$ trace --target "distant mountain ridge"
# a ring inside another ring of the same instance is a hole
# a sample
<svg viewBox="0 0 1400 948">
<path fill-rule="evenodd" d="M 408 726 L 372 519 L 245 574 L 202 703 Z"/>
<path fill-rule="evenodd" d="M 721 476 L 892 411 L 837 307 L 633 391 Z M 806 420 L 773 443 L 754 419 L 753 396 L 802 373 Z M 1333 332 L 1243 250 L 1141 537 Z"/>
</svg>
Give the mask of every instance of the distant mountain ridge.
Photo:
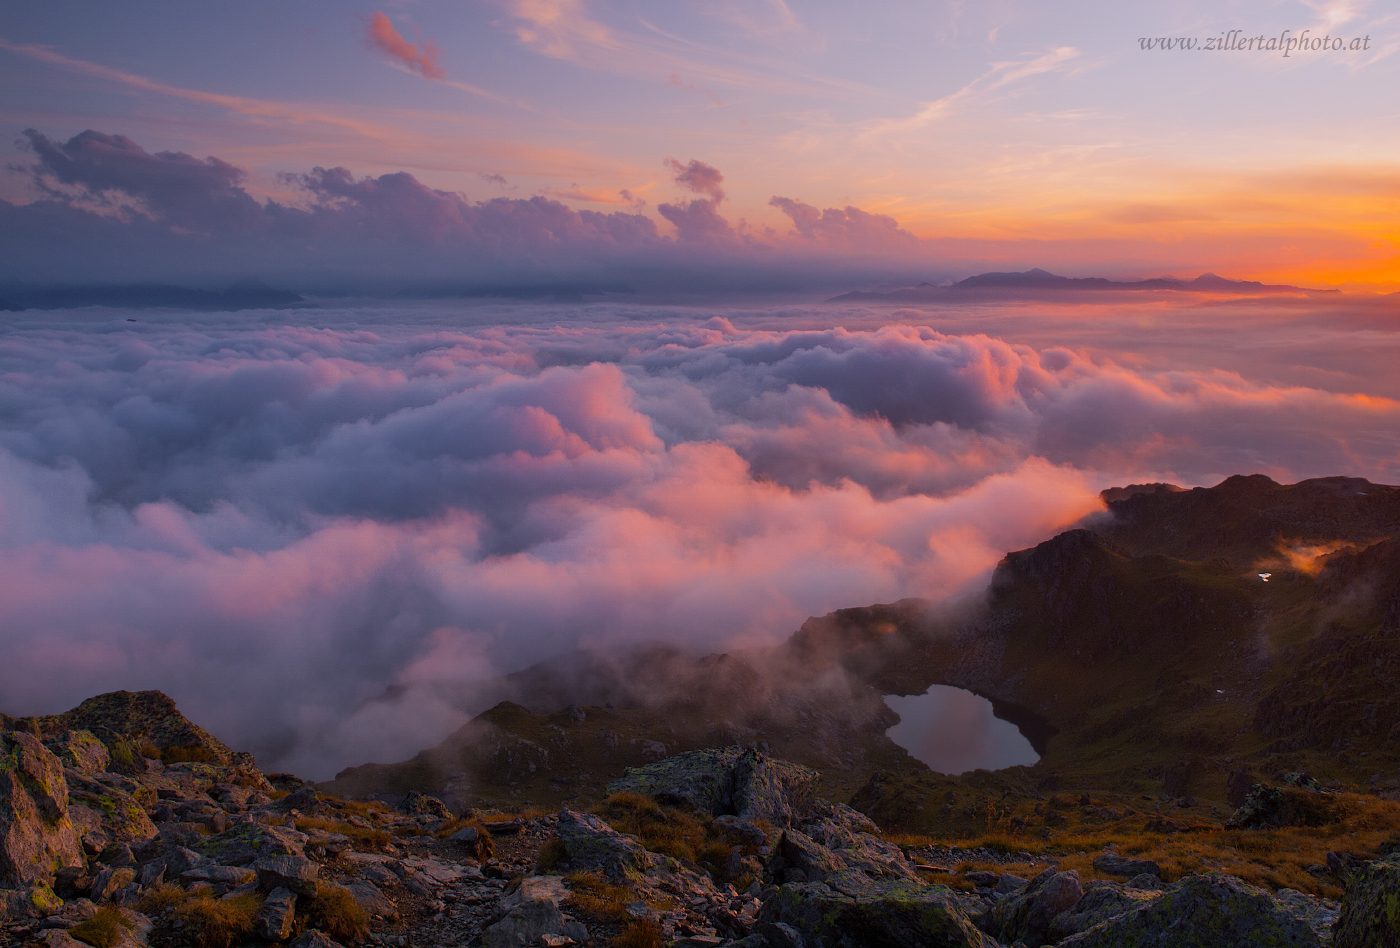
<svg viewBox="0 0 1400 948">
<path fill-rule="evenodd" d="M 297 293 L 272 288 L 258 281 L 248 280 L 237 283 L 222 292 L 164 284 L 100 284 L 32 286 L 14 285 L 0 286 L 0 311 L 49 310 L 96 306 L 146 308 L 171 308 L 213 311 L 316 306 Z"/>
<path fill-rule="evenodd" d="M 827 302 L 869 300 L 913 301 L 982 293 L 1023 294 L 1044 291 L 1147 291 L 1158 290 L 1242 295 L 1307 294 L 1340 294 L 1340 290 L 1304 288 L 1290 285 L 1231 280 L 1212 273 L 1203 274 L 1190 281 L 1164 277 L 1133 281 L 1114 281 L 1099 277 L 1074 278 L 1057 275 L 1040 268 L 1017 272 L 990 272 L 972 276 L 947 286 L 935 286 L 928 283 L 887 292 L 854 291 L 832 298 Z"/>
</svg>

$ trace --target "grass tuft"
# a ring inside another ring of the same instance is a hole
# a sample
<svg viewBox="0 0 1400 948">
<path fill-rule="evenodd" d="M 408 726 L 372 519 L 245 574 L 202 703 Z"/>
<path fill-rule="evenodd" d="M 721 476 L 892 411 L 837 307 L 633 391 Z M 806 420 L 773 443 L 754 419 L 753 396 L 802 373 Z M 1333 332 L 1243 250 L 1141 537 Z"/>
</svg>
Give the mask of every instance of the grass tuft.
<svg viewBox="0 0 1400 948">
<path fill-rule="evenodd" d="M 564 877 L 571 892 L 564 902 L 579 914 L 597 922 L 617 924 L 628 922 L 631 918 L 624 907 L 635 899 L 635 893 L 629 887 L 616 885 L 606 881 L 599 872 L 576 872 Z"/>
<path fill-rule="evenodd" d="M 662 929 L 656 921 L 651 919 L 633 920 L 622 932 L 613 938 L 612 945 L 616 948 L 663 948 Z"/>
<path fill-rule="evenodd" d="M 314 899 L 298 901 L 299 915 L 303 915 L 308 927 L 319 929 L 341 943 L 351 943 L 360 941 L 369 933 L 369 915 L 355 900 L 350 891 L 336 884 L 321 884 Z"/>
<path fill-rule="evenodd" d="M 182 936 L 190 940 L 199 948 L 228 948 L 248 937 L 252 931 L 254 919 L 261 905 L 261 897 L 248 894 L 217 900 L 207 896 L 189 899 L 175 909 L 175 918 L 182 923 Z"/>
<path fill-rule="evenodd" d="M 132 924 L 116 906 L 107 905 L 99 909 L 95 915 L 66 931 L 70 936 L 96 948 L 112 948 L 121 938 L 124 932 L 133 928 Z"/>
<path fill-rule="evenodd" d="M 137 910 L 147 915 L 155 915 L 167 909 L 180 905 L 193 896 L 178 885 L 163 883 L 145 890 L 136 906 Z"/>
<path fill-rule="evenodd" d="M 386 831 L 379 829 L 368 829 L 346 822 L 319 817 L 301 817 L 296 820 L 296 828 L 304 832 L 309 829 L 313 829 L 344 835 L 355 843 L 377 849 L 381 849 L 392 841 L 392 836 Z"/>
</svg>

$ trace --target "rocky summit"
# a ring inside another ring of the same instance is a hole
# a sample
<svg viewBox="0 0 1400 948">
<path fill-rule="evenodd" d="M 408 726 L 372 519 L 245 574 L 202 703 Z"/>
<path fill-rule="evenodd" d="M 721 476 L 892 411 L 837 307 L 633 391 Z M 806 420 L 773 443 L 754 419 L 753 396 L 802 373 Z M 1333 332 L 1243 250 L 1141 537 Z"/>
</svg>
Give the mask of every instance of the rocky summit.
<svg viewBox="0 0 1400 948">
<path fill-rule="evenodd" d="M 0 944 L 103 948 L 550 946 L 817 948 L 890 946 L 1250 948 L 1254 946 L 1400 947 L 1400 680 L 1400 489 L 1337 477 L 1286 485 L 1253 476 L 1189 491 L 1158 483 L 1105 491 L 1105 511 L 1038 546 L 1005 556 L 984 599 L 948 610 L 909 600 L 813 618 L 773 653 L 698 657 L 652 648 L 620 656 L 578 655 L 519 672 L 500 686 L 510 696 L 440 744 L 398 764 L 364 764 L 316 786 L 289 774 L 270 774 L 184 717 L 165 694 L 120 692 L 94 697 L 66 714 L 0 720 Z M 1042 755 L 1036 765 L 954 775 L 934 773 L 884 735 L 896 720 L 881 695 L 916 693 L 937 682 L 983 694 Z"/>
</svg>

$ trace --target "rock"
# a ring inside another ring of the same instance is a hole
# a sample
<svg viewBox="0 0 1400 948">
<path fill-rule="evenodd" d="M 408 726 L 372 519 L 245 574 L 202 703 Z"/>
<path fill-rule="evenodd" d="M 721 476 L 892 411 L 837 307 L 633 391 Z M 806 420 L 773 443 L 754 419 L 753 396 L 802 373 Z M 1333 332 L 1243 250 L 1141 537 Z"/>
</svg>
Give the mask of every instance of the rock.
<svg viewBox="0 0 1400 948">
<path fill-rule="evenodd" d="M 424 794 L 416 790 L 410 790 L 402 803 L 398 806 L 399 812 L 410 815 L 423 815 L 435 817 L 442 819 L 451 819 L 452 813 L 445 803 L 438 798 Z"/>
<path fill-rule="evenodd" d="M 1084 885 L 1084 895 L 1072 908 L 1055 917 L 1049 927 L 1048 940 L 1053 943 L 1077 933 L 1085 931 L 1102 922 L 1123 914 L 1156 898 L 1156 892 L 1138 891 L 1120 883 L 1093 880 Z"/>
<path fill-rule="evenodd" d="M 805 943 L 800 932 L 788 924 L 780 923 L 761 923 L 757 926 L 755 934 L 759 935 L 763 940 L 768 948 L 805 948 Z"/>
<path fill-rule="evenodd" d="M 614 878 L 632 871 L 644 871 L 654 865 L 654 858 L 637 841 L 618 832 L 597 816 L 562 809 L 555 826 L 559 841 L 564 846 L 570 866 L 576 871 L 599 869 L 609 876 Z"/>
<path fill-rule="evenodd" d="M 849 868 L 842 858 L 796 829 L 784 830 L 768 867 L 768 873 L 771 878 L 782 880 L 787 878 L 784 873 L 794 870 L 802 873 L 802 881 L 822 882 L 829 874 Z"/>
<path fill-rule="evenodd" d="M 1165 888 L 1163 882 L 1157 875 L 1149 873 L 1142 873 L 1129 879 L 1126 884 L 1128 888 L 1141 890 L 1154 891 L 1160 891 Z"/>
<path fill-rule="evenodd" d="M 1161 870 L 1159 865 L 1149 860 L 1138 860 L 1126 858 L 1113 853 L 1105 853 L 1094 860 L 1092 864 L 1094 868 L 1107 874 L 1129 878 L 1144 874 L 1160 877 Z"/>
<path fill-rule="evenodd" d="M 226 831 L 202 839 L 192 845 L 193 850 L 223 865 L 249 865 L 263 858 L 282 856 L 304 856 L 305 845 L 309 838 L 306 834 L 284 827 L 249 822 L 238 825 Z"/>
<path fill-rule="evenodd" d="M 1254 829 L 1294 826 L 1312 827 L 1334 822 L 1339 816 L 1338 804 L 1333 795 L 1322 790 L 1315 780 L 1305 774 L 1288 774 L 1284 780 L 1292 778 L 1297 784 L 1274 787 L 1258 784 L 1251 789 L 1244 802 L 1226 823 L 1226 827 Z"/>
<path fill-rule="evenodd" d="M 328 935 L 316 929 L 311 929 L 291 943 L 291 948 L 344 948 Z"/>
<path fill-rule="evenodd" d="M 345 888 L 349 891 L 356 901 L 369 915 L 391 921 L 398 920 L 399 913 L 396 904 L 386 897 L 382 893 L 373 883 L 365 881 L 356 881 L 345 884 Z"/>
<path fill-rule="evenodd" d="M 215 885 L 229 885 L 240 886 L 256 881 L 257 875 L 254 870 L 244 867 L 234 867 L 214 865 L 203 865 L 184 871 L 179 877 L 180 881 L 187 886 L 197 882 L 205 882 Z"/>
<path fill-rule="evenodd" d="M 192 850 L 182 847 L 175 847 L 160 858 L 159 862 L 165 866 L 165 873 L 168 878 L 179 878 L 184 872 L 202 865 L 212 864 L 212 860 Z"/>
<path fill-rule="evenodd" d="M 316 863 L 303 856 L 282 855 L 259 859 L 254 865 L 259 887 L 268 891 L 278 888 L 286 888 L 300 895 L 314 897 L 318 891 L 319 868 Z"/>
<path fill-rule="evenodd" d="M 1400 854 L 1394 854 L 1351 872 L 1348 879 L 1338 919 L 1333 931 L 1333 948 L 1395 948 L 1400 945 Z"/>
<path fill-rule="evenodd" d="M 51 886 L 56 872 L 63 867 L 83 865 L 84 860 L 80 837 L 68 816 L 68 790 L 60 760 L 33 735 L 20 732 L 0 732 L 0 886 L 23 887 L 33 883 Z"/>
<path fill-rule="evenodd" d="M 808 812 L 813 804 L 817 774 L 810 769 L 740 747 L 729 747 L 685 752 L 640 768 L 627 768 L 625 776 L 609 785 L 609 793 L 634 792 L 685 805 L 713 816 L 735 814 L 742 820 L 765 820 L 778 828 L 790 826 Z"/>
<path fill-rule="evenodd" d="M 859 871 L 849 870 L 830 875 L 825 882 L 783 886 L 762 905 L 756 930 L 768 937 L 769 926 L 785 925 L 796 931 L 807 945 L 878 945 L 884 948 L 941 948 L 945 946 L 974 946 L 978 948 L 995 948 L 996 943 L 976 928 L 963 913 L 951 891 L 941 886 L 928 886 L 904 880 L 873 881 Z"/>
<path fill-rule="evenodd" d="M 481 935 L 481 948 L 516 948 L 538 942 L 545 935 L 562 935 L 564 922 L 559 906 L 548 899 L 530 899 L 511 908 L 504 917 L 484 930 Z"/>
<path fill-rule="evenodd" d="M 90 889 L 89 898 L 96 903 L 109 900 L 114 893 L 135 881 L 136 874 L 134 869 L 126 867 L 103 870 L 97 874 Z"/>
<path fill-rule="evenodd" d="M 361 870 L 360 875 L 363 880 L 379 886 L 397 886 L 401 881 L 400 876 L 382 865 L 376 864 L 368 864 Z"/>
<path fill-rule="evenodd" d="M 913 881 L 920 881 L 913 865 L 898 846 L 874 835 L 875 828 L 869 819 L 848 808 L 842 808 L 860 819 L 854 819 L 846 813 L 833 808 L 829 815 L 802 824 L 802 831 L 811 837 L 813 841 L 828 849 L 850 868 L 861 870 L 873 878 L 903 878 Z"/>
<path fill-rule="evenodd" d="M 125 768 L 126 772 L 145 772 L 136 749 L 151 745 L 168 758 L 176 757 L 186 760 L 202 760 L 223 765 L 238 765 L 240 756 L 202 729 L 188 721 L 178 710 L 174 701 L 159 691 L 128 692 L 118 691 L 89 698 L 73 710 L 61 714 L 21 719 L 23 723 L 45 736 L 56 736 L 68 731 L 88 730 L 106 744 L 117 770 Z"/>
<path fill-rule="evenodd" d="M 1176 887 L 1127 912 L 1111 918 L 1059 942 L 1059 948 L 1189 948 L 1316 948 L 1323 944 L 1308 925 L 1293 914 L 1285 911 L 1265 892 L 1231 876 L 1213 872 L 1187 877 Z"/>
<path fill-rule="evenodd" d="M 460 829 L 448 836 L 450 841 L 457 842 L 472 846 L 475 846 L 481 834 L 477 827 L 468 826 Z"/>
<path fill-rule="evenodd" d="M 45 931 L 39 936 L 38 941 L 46 948 L 92 948 L 84 943 L 77 940 L 71 936 L 63 929 L 50 929 Z"/>
<path fill-rule="evenodd" d="M 91 775 L 108 771 L 110 763 L 110 755 L 105 745 L 89 731 L 85 730 L 64 731 L 58 738 L 43 742 L 58 756 L 65 766 L 85 775 Z"/>
<path fill-rule="evenodd" d="M 1053 868 L 1047 868 L 1026 885 L 1024 889 L 994 905 L 991 910 L 977 920 L 978 927 L 1004 943 L 1021 942 L 1028 948 L 1039 948 L 1054 940 L 1050 936 L 1051 923 L 1058 916 L 1074 907 L 1084 895 L 1078 874 L 1074 871 L 1059 872 Z"/>
<path fill-rule="evenodd" d="M 21 890 L 0 890 L 0 921 L 36 918 L 45 918 L 62 910 L 64 904 L 53 891 L 42 885 L 31 885 Z"/>
<path fill-rule="evenodd" d="M 293 931 L 296 896 L 290 889 L 280 887 L 272 890 L 264 899 L 254 921 L 254 930 L 259 937 L 271 941 L 284 941 L 290 937 Z"/>
<path fill-rule="evenodd" d="M 125 789 L 84 775 L 74 770 L 68 770 L 65 775 L 68 785 L 70 804 L 82 805 L 100 814 L 102 831 L 112 842 L 143 843 L 157 836 L 157 830 L 146 809 L 138 799 Z"/>
</svg>

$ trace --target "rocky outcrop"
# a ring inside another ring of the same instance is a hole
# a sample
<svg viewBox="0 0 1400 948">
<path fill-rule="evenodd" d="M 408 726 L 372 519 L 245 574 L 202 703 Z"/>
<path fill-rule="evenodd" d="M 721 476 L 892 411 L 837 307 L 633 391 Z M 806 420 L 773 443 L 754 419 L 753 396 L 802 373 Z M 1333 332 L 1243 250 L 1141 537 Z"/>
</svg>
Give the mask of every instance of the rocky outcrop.
<svg viewBox="0 0 1400 948">
<path fill-rule="evenodd" d="M 60 760 L 33 735 L 20 732 L 0 732 L 0 886 L 21 887 L 35 883 L 51 885 L 58 870 L 68 866 L 81 866 L 84 862 L 79 836 L 68 816 L 68 790 Z"/>
<path fill-rule="evenodd" d="M 1333 948 L 1400 948 L 1400 854 L 1395 854 L 1354 871 L 1349 878 L 1333 935 Z"/>
<path fill-rule="evenodd" d="M 599 870 L 610 877 L 616 878 L 651 868 L 656 859 L 633 838 L 624 836 L 595 815 L 579 813 L 564 809 L 559 814 L 556 827 L 557 838 L 565 849 L 571 868 L 577 871 Z"/>
<path fill-rule="evenodd" d="M 1306 922 L 1284 908 L 1264 891 L 1221 873 L 1207 873 L 1183 879 L 1179 885 L 1128 911 L 1110 918 L 1058 942 L 1058 948 L 1195 948 L 1318 948 L 1322 943 Z"/>
<path fill-rule="evenodd" d="M 1048 867 L 1013 895 L 1000 901 L 987 913 L 977 920 L 978 927 L 1005 944 L 1017 943 L 1029 948 L 1038 948 L 1057 940 L 1051 933 L 1051 926 L 1057 917 L 1074 908 L 1084 895 L 1077 871 L 1060 872 Z"/>
<path fill-rule="evenodd" d="M 1244 801 L 1227 822 L 1227 826 L 1232 828 L 1261 829 L 1291 826 L 1322 826 L 1337 819 L 1340 812 L 1335 796 L 1322 789 L 1316 780 L 1305 774 L 1287 774 L 1283 786 L 1254 785 L 1247 794 Z"/>
<path fill-rule="evenodd" d="M 796 764 L 772 758 L 755 750 L 741 747 L 727 747 L 686 752 L 641 768 L 628 768 L 625 776 L 609 785 L 609 793 L 630 792 L 651 796 L 664 802 L 683 805 L 711 816 L 734 815 L 741 821 L 763 820 L 775 827 L 787 827 L 805 816 L 815 801 L 816 772 Z"/>
<path fill-rule="evenodd" d="M 758 932 L 763 933 L 766 926 L 785 926 L 799 934 L 805 944 L 827 948 L 861 945 L 876 945 L 893 948 L 996 948 L 996 942 L 973 926 L 948 888 L 900 880 L 873 880 L 859 871 L 847 870 L 829 875 L 825 882 L 784 885 L 764 903 L 758 915 Z"/>
<path fill-rule="evenodd" d="M 72 710 L 60 714 L 16 719 L 16 730 L 29 730 L 44 740 L 61 740 L 67 732 L 88 731 L 104 743 L 118 772 L 145 771 L 140 760 L 158 759 L 164 762 L 197 761 L 227 766 L 243 764 L 247 755 L 238 755 L 203 729 L 192 723 L 179 712 L 174 701 L 160 691 L 127 692 L 117 691 L 90 698 Z"/>
</svg>

